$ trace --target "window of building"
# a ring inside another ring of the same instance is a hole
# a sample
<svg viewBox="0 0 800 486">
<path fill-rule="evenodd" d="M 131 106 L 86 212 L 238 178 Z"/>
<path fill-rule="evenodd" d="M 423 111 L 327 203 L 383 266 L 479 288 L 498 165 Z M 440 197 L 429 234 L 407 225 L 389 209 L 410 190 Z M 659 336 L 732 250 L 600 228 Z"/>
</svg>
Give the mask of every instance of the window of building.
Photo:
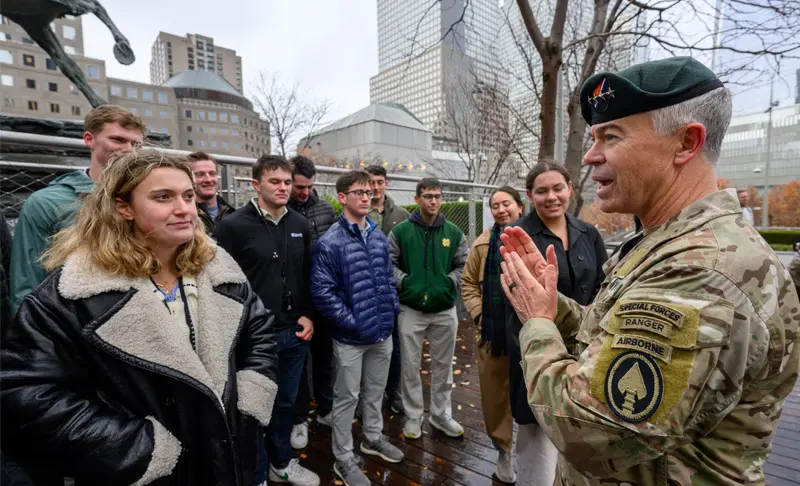
<svg viewBox="0 0 800 486">
<path fill-rule="evenodd" d="M 165 104 L 168 102 L 168 98 L 167 94 L 163 92 L 159 92 L 158 95 L 158 102 L 161 104 Z"/>
<path fill-rule="evenodd" d="M 5 74 L 1 74 L 3 75 L 0 75 L 0 83 L 4 86 L 13 86 L 14 84 L 13 76 Z"/>
<path fill-rule="evenodd" d="M 130 111 L 135 114 L 137 113 L 137 108 L 135 107 L 130 107 L 129 110 Z"/>
<path fill-rule="evenodd" d="M 219 121 L 222 122 L 228 122 L 228 114 L 223 112 L 219 114 Z"/>
<path fill-rule="evenodd" d="M 60 113 L 60 108 L 59 104 L 55 103 L 51 103 L 50 105 L 50 109 L 51 113 Z"/>
<path fill-rule="evenodd" d="M 29 100 L 28 103 L 28 109 L 32 111 L 37 111 L 38 109 L 38 102 L 33 100 Z"/>
<path fill-rule="evenodd" d="M 237 124 L 239 123 L 239 119 L 238 115 L 233 114 L 232 116 L 231 114 L 231 122 Z"/>
<path fill-rule="evenodd" d="M 13 107 L 15 106 L 15 102 L 14 99 L 8 97 L 4 97 L 4 107 Z"/>
<path fill-rule="evenodd" d="M 239 134 L 238 130 L 234 130 L 236 129 L 232 130 L 232 135 L 234 136 L 238 136 Z"/>
<path fill-rule="evenodd" d="M 223 135 L 228 135 L 229 131 L 228 129 L 220 129 L 220 133 Z"/>
<path fill-rule="evenodd" d="M 234 146 L 233 144 L 234 149 L 239 149 L 239 145 L 238 143 L 234 143 Z"/>
<path fill-rule="evenodd" d="M 87 74 L 90 79 L 100 79 L 100 70 L 98 66 L 93 66 L 91 65 L 87 67 Z"/>
<path fill-rule="evenodd" d="M 76 37 L 76 29 L 71 26 L 65 25 L 63 26 L 62 27 L 62 31 L 64 38 L 70 40 L 74 40 Z"/>
<path fill-rule="evenodd" d="M 58 87 L 57 83 L 50 82 L 49 84 L 48 82 L 49 91 L 52 92 L 58 92 Z"/>
<path fill-rule="evenodd" d="M 188 141 L 187 139 L 187 145 L 189 146 L 193 146 L 193 140 L 189 139 Z"/>
<path fill-rule="evenodd" d="M 143 90 L 142 97 L 143 100 L 152 102 L 154 100 L 153 96 L 153 92 L 149 90 Z"/>
<path fill-rule="evenodd" d="M 217 113 L 215 112 L 208 112 L 208 120 L 211 121 L 216 121 L 217 119 Z"/>
<path fill-rule="evenodd" d="M 36 89 L 36 81 L 32 79 L 26 79 L 26 87 L 30 89 Z"/>
<path fill-rule="evenodd" d="M 52 59 L 48 58 L 47 57 L 45 61 L 46 63 L 46 69 L 48 70 L 55 71 L 58 69 L 56 63 Z"/>
<path fill-rule="evenodd" d="M 5 40 L 11 41 L 12 37 L 9 33 L 4 33 L 3 35 Z"/>
<path fill-rule="evenodd" d="M 160 114 L 160 118 L 163 119 L 168 119 L 169 117 L 169 116 L 168 112 L 164 111 L 161 111 Z"/>
<path fill-rule="evenodd" d="M 211 135 L 212 134 L 216 134 L 217 131 L 215 127 L 214 129 L 213 126 L 210 130 Z"/>
<path fill-rule="evenodd" d="M 203 140 L 202 139 L 199 143 L 201 147 L 205 147 L 206 145 L 205 141 Z"/>
<path fill-rule="evenodd" d="M 197 114 L 197 119 L 200 120 L 205 120 L 205 112 L 203 111 L 198 111 Z"/>
<path fill-rule="evenodd" d="M 223 142 L 222 145 L 223 149 L 228 149 L 229 147 L 229 143 L 227 142 Z"/>
<path fill-rule="evenodd" d="M 186 132 L 192 132 L 192 126 L 186 126 Z"/>
<path fill-rule="evenodd" d="M 211 148 L 217 148 L 217 142 L 215 141 L 211 141 L 210 144 Z"/>
<path fill-rule="evenodd" d="M 34 41 L 32 39 L 23 36 L 21 39 L 22 43 L 25 44 L 31 45 L 35 45 Z"/>
<path fill-rule="evenodd" d="M 152 117 L 153 115 L 153 114 L 152 110 L 148 109 L 146 109 L 145 112 L 145 116 L 148 117 Z"/>
<path fill-rule="evenodd" d="M 79 116 L 81 115 L 81 110 L 79 106 L 72 106 L 72 115 Z"/>
<path fill-rule="evenodd" d="M 192 111 L 187 109 L 186 111 L 185 109 L 185 117 L 191 119 L 192 117 Z"/>
<path fill-rule="evenodd" d="M 27 54 L 23 54 L 23 65 L 31 67 L 35 67 L 35 59 L 33 55 Z"/>
<path fill-rule="evenodd" d="M 126 91 L 127 95 L 128 98 L 132 98 L 134 99 L 138 98 L 138 89 L 135 87 L 128 87 Z"/>
<path fill-rule="evenodd" d="M 199 128 L 199 132 L 201 133 L 205 133 L 203 132 L 205 131 L 203 126 L 200 126 Z"/>
<path fill-rule="evenodd" d="M 111 95 L 116 96 L 122 96 L 122 90 L 121 86 L 115 85 L 110 85 Z"/>
<path fill-rule="evenodd" d="M 65 45 L 64 48 L 65 52 L 70 55 L 76 55 L 76 50 L 73 46 L 67 45 Z"/>
</svg>

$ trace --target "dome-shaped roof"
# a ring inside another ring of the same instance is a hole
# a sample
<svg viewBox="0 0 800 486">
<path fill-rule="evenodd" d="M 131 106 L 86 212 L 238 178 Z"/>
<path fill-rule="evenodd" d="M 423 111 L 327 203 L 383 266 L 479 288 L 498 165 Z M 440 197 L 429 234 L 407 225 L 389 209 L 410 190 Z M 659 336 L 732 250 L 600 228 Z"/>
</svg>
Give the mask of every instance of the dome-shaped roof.
<svg viewBox="0 0 800 486">
<path fill-rule="evenodd" d="M 210 71 L 198 70 L 188 70 L 177 74 L 166 81 L 163 85 L 172 88 L 179 88 L 202 89 L 216 91 L 236 96 L 243 96 L 222 77 L 215 73 Z"/>
</svg>

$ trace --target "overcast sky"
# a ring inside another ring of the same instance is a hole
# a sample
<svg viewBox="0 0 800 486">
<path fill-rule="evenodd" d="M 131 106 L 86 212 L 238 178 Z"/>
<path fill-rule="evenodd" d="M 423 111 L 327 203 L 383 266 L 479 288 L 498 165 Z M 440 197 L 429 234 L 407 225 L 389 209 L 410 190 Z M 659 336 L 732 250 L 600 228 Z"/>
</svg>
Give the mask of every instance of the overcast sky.
<svg viewBox="0 0 800 486">
<path fill-rule="evenodd" d="M 117 26 L 131 43 L 137 59 L 131 66 L 120 65 L 112 55 L 113 39 L 108 29 L 91 14 L 83 17 L 85 56 L 106 60 L 107 76 L 149 83 L 150 49 L 160 31 L 181 36 L 194 33 L 212 37 L 216 45 L 236 50 L 242 58 L 245 95 L 249 94 L 258 72 L 277 72 L 288 81 L 296 80 L 316 97 L 328 97 L 334 103 L 329 118 L 332 122 L 369 104 L 369 78 L 377 73 L 377 18 L 375 0 L 348 0 L 344 2 L 325 0 L 230 0 L 218 1 L 202 0 L 169 2 L 165 0 L 100 0 Z"/>
</svg>

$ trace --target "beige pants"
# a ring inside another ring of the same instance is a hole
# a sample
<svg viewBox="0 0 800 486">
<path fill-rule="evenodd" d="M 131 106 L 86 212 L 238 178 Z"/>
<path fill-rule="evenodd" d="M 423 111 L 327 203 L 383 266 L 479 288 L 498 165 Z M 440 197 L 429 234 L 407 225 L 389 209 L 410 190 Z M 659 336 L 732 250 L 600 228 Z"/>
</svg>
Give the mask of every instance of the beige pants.
<svg viewBox="0 0 800 486">
<path fill-rule="evenodd" d="M 478 362 L 482 408 L 486 430 L 495 445 L 508 453 L 512 453 L 513 433 L 513 418 L 511 412 L 509 390 L 509 356 L 492 356 L 488 343 L 478 347 Z"/>
</svg>

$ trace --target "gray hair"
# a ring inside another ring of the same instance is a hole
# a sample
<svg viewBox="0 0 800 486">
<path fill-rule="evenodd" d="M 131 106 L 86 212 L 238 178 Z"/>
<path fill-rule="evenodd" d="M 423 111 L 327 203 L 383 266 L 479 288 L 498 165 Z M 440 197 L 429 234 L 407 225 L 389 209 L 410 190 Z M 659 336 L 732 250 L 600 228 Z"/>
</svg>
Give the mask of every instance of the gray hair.
<svg viewBox="0 0 800 486">
<path fill-rule="evenodd" d="M 719 158 L 722 142 L 729 125 L 732 113 L 732 99 L 731 92 L 723 86 L 705 94 L 680 103 L 655 110 L 651 113 L 654 129 L 657 135 L 665 135 L 672 134 L 682 126 L 692 123 L 701 123 L 706 129 L 706 141 L 701 153 L 709 164 L 715 165 Z"/>
</svg>

